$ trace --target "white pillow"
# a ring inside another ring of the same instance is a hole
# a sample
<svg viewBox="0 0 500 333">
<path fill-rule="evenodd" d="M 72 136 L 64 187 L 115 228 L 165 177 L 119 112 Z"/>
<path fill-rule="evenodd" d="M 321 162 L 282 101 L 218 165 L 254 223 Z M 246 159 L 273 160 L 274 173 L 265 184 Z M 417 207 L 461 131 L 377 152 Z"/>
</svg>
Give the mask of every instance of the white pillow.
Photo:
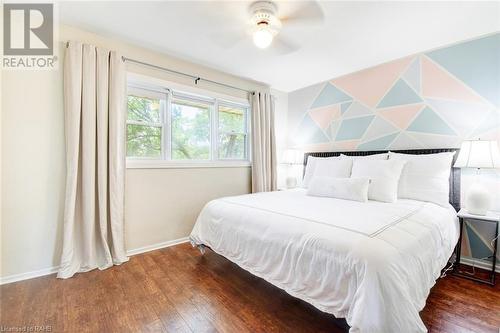
<svg viewBox="0 0 500 333">
<path fill-rule="evenodd" d="M 381 160 L 387 160 L 388 158 L 388 153 L 378 153 L 376 154 L 360 156 L 351 156 L 342 154 L 339 156 L 343 159 L 350 159 L 354 160 L 363 159 L 367 159 L 372 160 L 370 159 Z"/>
<path fill-rule="evenodd" d="M 370 183 L 368 193 L 368 199 L 385 202 L 393 202 L 397 201 L 398 193 L 398 184 L 405 161 L 397 160 L 358 159 L 353 161 L 353 164 L 351 176 L 353 178 L 366 178 L 370 179 Z"/>
<path fill-rule="evenodd" d="M 321 177 L 314 177 L 311 181 L 308 188 L 307 195 L 313 196 L 328 197 L 349 200 L 365 202 L 368 200 L 369 179 L 365 178 L 343 178 Z"/>
<path fill-rule="evenodd" d="M 389 160 L 397 160 L 406 161 L 400 179 L 398 191 L 398 197 L 436 203 L 437 204 L 445 207 L 449 206 L 449 180 L 452 161 L 455 152 L 448 152 L 432 154 L 412 155 L 414 154 L 403 154 L 390 152 Z"/>
<path fill-rule="evenodd" d="M 302 186 L 305 188 L 307 188 L 314 175 L 315 169 L 318 161 L 338 160 L 341 158 L 337 157 L 320 157 L 308 156 L 303 179 Z"/>
<path fill-rule="evenodd" d="M 317 160 L 313 176 L 313 178 L 318 177 L 348 178 L 350 177 L 352 166 L 352 160 L 346 159 L 334 158 L 336 159 L 323 159 Z"/>
</svg>

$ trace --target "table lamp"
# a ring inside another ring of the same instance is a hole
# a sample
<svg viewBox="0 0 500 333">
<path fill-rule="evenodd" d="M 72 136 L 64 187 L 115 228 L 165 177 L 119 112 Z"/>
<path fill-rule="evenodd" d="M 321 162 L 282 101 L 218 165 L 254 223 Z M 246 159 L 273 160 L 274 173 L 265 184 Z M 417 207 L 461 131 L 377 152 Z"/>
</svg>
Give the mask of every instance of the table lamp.
<svg viewBox="0 0 500 333">
<path fill-rule="evenodd" d="M 465 195 L 465 208 L 468 213 L 478 215 L 485 215 L 490 208 L 491 204 L 491 196 L 486 187 L 479 182 L 477 178 L 481 168 L 500 168 L 500 154 L 497 141 L 475 140 L 469 140 L 463 142 L 458 156 L 454 166 L 458 168 L 477 168 L 476 179 Z"/>
<path fill-rule="evenodd" d="M 303 155 L 301 151 L 294 149 L 286 149 L 284 153 L 283 160 L 283 164 L 287 164 L 290 167 L 304 163 L 303 162 Z M 287 175 L 286 182 L 286 187 L 290 189 L 291 188 L 295 188 L 297 185 L 297 179 L 296 175 L 292 176 Z"/>
</svg>

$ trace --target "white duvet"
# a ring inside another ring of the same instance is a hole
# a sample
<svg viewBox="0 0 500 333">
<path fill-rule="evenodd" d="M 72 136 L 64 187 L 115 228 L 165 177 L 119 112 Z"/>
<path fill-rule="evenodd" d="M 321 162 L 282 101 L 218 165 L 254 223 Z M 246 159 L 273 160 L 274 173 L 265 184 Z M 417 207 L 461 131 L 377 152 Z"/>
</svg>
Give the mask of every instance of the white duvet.
<svg viewBox="0 0 500 333">
<path fill-rule="evenodd" d="M 193 244 L 203 244 L 237 264 L 242 268 L 324 311 L 345 319 L 351 327 L 350 332 L 395 332 L 400 333 L 425 332 L 426 328 L 419 316 L 431 288 L 451 255 L 458 238 L 458 226 L 455 212 L 452 207 L 446 208 L 430 203 L 411 200 L 400 200 L 396 203 L 386 203 L 371 201 L 364 203 L 338 199 L 307 196 L 302 188 L 288 191 L 270 192 L 222 198 L 209 202 L 200 213 L 190 237 Z"/>
</svg>

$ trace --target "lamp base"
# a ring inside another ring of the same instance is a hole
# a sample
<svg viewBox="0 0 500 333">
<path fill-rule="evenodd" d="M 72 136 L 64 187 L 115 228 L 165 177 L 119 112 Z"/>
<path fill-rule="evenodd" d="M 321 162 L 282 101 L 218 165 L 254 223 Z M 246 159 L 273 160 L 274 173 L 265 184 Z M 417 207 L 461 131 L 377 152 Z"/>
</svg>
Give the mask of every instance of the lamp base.
<svg viewBox="0 0 500 333">
<path fill-rule="evenodd" d="M 296 177 L 287 177 L 286 180 L 286 187 L 289 189 L 295 188 L 297 185 L 297 181 Z"/>
<path fill-rule="evenodd" d="M 484 186 L 477 182 L 476 182 L 468 189 L 465 200 L 465 208 L 468 213 L 475 215 L 486 215 L 486 214 L 490 208 L 491 204 L 491 197 L 489 192 Z"/>
</svg>

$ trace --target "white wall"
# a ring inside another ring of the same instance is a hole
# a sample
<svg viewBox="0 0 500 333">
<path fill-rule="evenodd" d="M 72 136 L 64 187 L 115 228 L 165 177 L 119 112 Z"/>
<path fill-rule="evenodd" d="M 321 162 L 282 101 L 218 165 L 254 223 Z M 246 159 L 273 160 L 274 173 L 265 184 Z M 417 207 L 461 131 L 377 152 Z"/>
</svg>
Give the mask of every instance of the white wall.
<svg viewBox="0 0 500 333">
<path fill-rule="evenodd" d="M 250 168 L 200 168 L 192 169 L 185 168 L 181 169 L 150 169 L 146 170 L 134 169 L 128 169 L 126 176 L 126 206 L 125 210 L 126 222 L 126 241 L 127 249 L 135 249 L 188 236 L 201 209 L 210 200 L 224 196 L 241 194 L 250 192 L 251 184 Z"/>
<path fill-rule="evenodd" d="M 282 159 L 284 152 L 287 147 L 288 119 L 288 94 L 271 88 L 271 92 L 275 98 L 275 119 L 276 141 L 276 147 L 278 162 L 277 168 L 278 176 L 278 188 L 285 188 L 285 184 L 287 172 L 287 166 L 282 164 Z"/>
<path fill-rule="evenodd" d="M 2 79 L 1 147 L 2 151 L 1 172 L 2 177 L 1 246 L 1 275 L 2 279 L 37 271 L 44 271 L 58 265 L 62 242 L 62 232 L 65 179 L 65 161 L 63 100 L 62 63 L 57 71 L 3 71 Z M 126 203 L 125 226 L 127 251 L 188 236 L 198 213 L 206 202 L 217 197 L 250 192 L 250 167 L 234 168 L 160 169 L 126 169 Z M 122 52 L 125 56 L 195 74 L 202 77 L 235 85 L 250 90 L 269 90 L 265 85 L 236 77 L 205 67 L 133 46 L 120 41 L 99 36 L 69 26 L 61 26 L 59 33 L 60 39 L 60 55 L 62 60 L 65 42 L 70 39 L 93 44 Z M 128 65 L 128 71 L 136 73 L 150 75 L 162 79 L 193 86 L 193 82 L 150 69 Z M 202 85 L 203 88 L 240 97 L 245 97 L 239 92 Z"/>
<path fill-rule="evenodd" d="M 62 221 L 65 173 L 63 117 L 62 106 L 62 77 L 60 71 L 4 71 L 2 77 L 2 226 L 1 256 L 2 277 L 51 267 L 57 264 L 61 246 Z"/>
</svg>

